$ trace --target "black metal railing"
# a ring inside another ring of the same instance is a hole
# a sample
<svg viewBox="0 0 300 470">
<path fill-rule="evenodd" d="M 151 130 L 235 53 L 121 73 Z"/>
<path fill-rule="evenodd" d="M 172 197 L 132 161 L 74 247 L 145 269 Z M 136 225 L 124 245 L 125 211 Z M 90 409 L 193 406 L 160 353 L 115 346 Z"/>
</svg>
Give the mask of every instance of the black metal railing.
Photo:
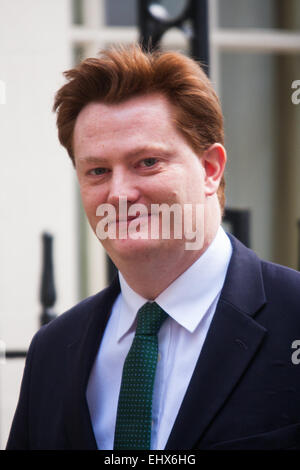
<svg viewBox="0 0 300 470">
<path fill-rule="evenodd" d="M 40 326 L 47 324 L 57 316 L 53 309 L 56 299 L 56 294 L 54 278 L 53 259 L 53 236 L 47 232 L 42 235 L 43 245 L 43 254 L 42 271 L 40 291 L 40 299 L 42 310 L 40 316 Z"/>
<path fill-rule="evenodd" d="M 208 0 L 187 0 L 185 6 L 180 14 L 174 18 L 162 4 L 158 7 L 157 2 L 151 0 L 138 0 L 138 13 L 139 41 L 145 49 L 160 47 L 159 46 L 164 34 L 172 28 L 176 28 L 180 30 L 188 40 L 189 46 L 189 54 L 195 59 L 199 60 L 207 74 L 209 74 L 209 51 Z"/>
</svg>

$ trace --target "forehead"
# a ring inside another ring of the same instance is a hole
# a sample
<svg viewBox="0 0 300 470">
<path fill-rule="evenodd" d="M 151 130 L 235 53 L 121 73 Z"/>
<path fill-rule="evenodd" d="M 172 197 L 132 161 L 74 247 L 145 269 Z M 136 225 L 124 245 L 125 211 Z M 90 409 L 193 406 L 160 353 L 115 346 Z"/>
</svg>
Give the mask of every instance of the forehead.
<svg viewBox="0 0 300 470">
<path fill-rule="evenodd" d="M 137 135 L 148 132 L 152 136 L 167 135 L 164 133 L 175 131 L 175 127 L 173 124 L 174 108 L 163 95 L 157 94 L 150 94 L 152 95 L 138 96 L 118 104 L 107 104 L 99 102 L 91 102 L 82 109 L 77 118 L 74 129 L 74 144 L 78 143 L 83 139 L 90 139 L 96 136 L 106 140 L 123 136 Z"/>
</svg>

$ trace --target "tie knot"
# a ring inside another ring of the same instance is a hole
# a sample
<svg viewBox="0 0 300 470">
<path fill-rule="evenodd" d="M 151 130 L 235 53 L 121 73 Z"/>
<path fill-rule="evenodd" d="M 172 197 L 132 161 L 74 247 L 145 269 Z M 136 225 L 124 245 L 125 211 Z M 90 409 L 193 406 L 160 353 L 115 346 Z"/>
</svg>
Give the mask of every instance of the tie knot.
<svg viewBox="0 0 300 470">
<path fill-rule="evenodd" d="M 138 311 L 136 335 L 156 335 L 158 332 L 163 322 L 167 317 L 166 312 L 155 302 L 147 302 Z"/>
</svg>

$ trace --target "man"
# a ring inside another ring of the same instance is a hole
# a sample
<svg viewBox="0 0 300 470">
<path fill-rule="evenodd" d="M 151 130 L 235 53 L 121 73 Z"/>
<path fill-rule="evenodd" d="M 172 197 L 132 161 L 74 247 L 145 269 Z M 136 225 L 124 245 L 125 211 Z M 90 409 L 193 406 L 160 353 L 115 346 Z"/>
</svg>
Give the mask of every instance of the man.
<svg viewBox="0 0 300 470">
<path fill-rule="evenodd" d="M 211 84 L 197 63 L 177 53 L 145 53 L 137 46 L 104 50 L 99 58 L 88 59 L 66 74 L 68 81 L 57 93 L 55 104 L 60 141 L 66 147 L 76 169 L 84 207 L 91 226 L 119 271 L 117 279 L 105 290 L 77 305 L 40 330 L 35 336 L 29 349 L 20 396 L 7 447 L 13 449 L 274 449 L 300 448 L 300 389 L 299 370 L 292 360 L 292 344 L 300 335 L 299 300 L 300 275 L 296 272 L 261 260 L 232 236 L 226 235 L 220 225 L 224 203 L 224 173 L 226 154 L 223 144 L 223 127 L 220 106 Z M 182 209 L 177 222 L 183 223 L 186 208 L 191 229 L 176 237 L 176 221 L 170 222 L 169 236 L 163 236 L 163 211 L 151 210 L 163 206 Z M 159 237 L 151 236 L 154 225 L 159 227 Z M 114 208 L 107 220 L 104 213 Z"/>
</svg>

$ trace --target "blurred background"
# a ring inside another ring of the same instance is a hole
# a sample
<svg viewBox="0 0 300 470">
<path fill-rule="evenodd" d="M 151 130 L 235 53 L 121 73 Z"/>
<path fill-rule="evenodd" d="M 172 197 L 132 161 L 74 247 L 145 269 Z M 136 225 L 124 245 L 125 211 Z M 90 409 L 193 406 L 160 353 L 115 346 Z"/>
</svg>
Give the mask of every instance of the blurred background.
<svg viewBox="0 0 300 470">
<path fill-rule="evenodd" d="M 26 353 L 31 339 L 42 323 L 45 306 L 55 315 L 60 314 L 82 299 L 107 286 L 113 269 L 96 238 L 89 229 L 83 213 L 73 167 L 64 149 L 59 145 L 52 106 L 55 92 L 64 82 L 62 73 L 83 58 L 96 55 L 99 49 L 113 43 L 130 43 L 141 38 L 141 6 L 147 7 L 166 31 L 160 38 L 160 48 L 177 50 L 192 56 L 191 39 L 200 34 L 203 42 L 207 36 L 209 55 L 209 75 L 221 100 L 225 119 L 226 146 L 228 154 L 225 227 L 234 232 L 263 258 L 300 270 L 300 94 L 291 85 L 300 79 L 300 0 L 211 0 L 195 2 L 208 7 L 208 14 L 196 28 L 192 17 L 187 17 L 179 26 L 176 20 L 182 16 L 190 4 L 188 0 L 159 0 L 144 2 L 140 0 L 0 0 L 0 213 L 1 217 L 0 253 L 0 447 L 4 449 L 17 401 Z M 166 24 L 175 26 L 165 29 Z"/>
</svg>

